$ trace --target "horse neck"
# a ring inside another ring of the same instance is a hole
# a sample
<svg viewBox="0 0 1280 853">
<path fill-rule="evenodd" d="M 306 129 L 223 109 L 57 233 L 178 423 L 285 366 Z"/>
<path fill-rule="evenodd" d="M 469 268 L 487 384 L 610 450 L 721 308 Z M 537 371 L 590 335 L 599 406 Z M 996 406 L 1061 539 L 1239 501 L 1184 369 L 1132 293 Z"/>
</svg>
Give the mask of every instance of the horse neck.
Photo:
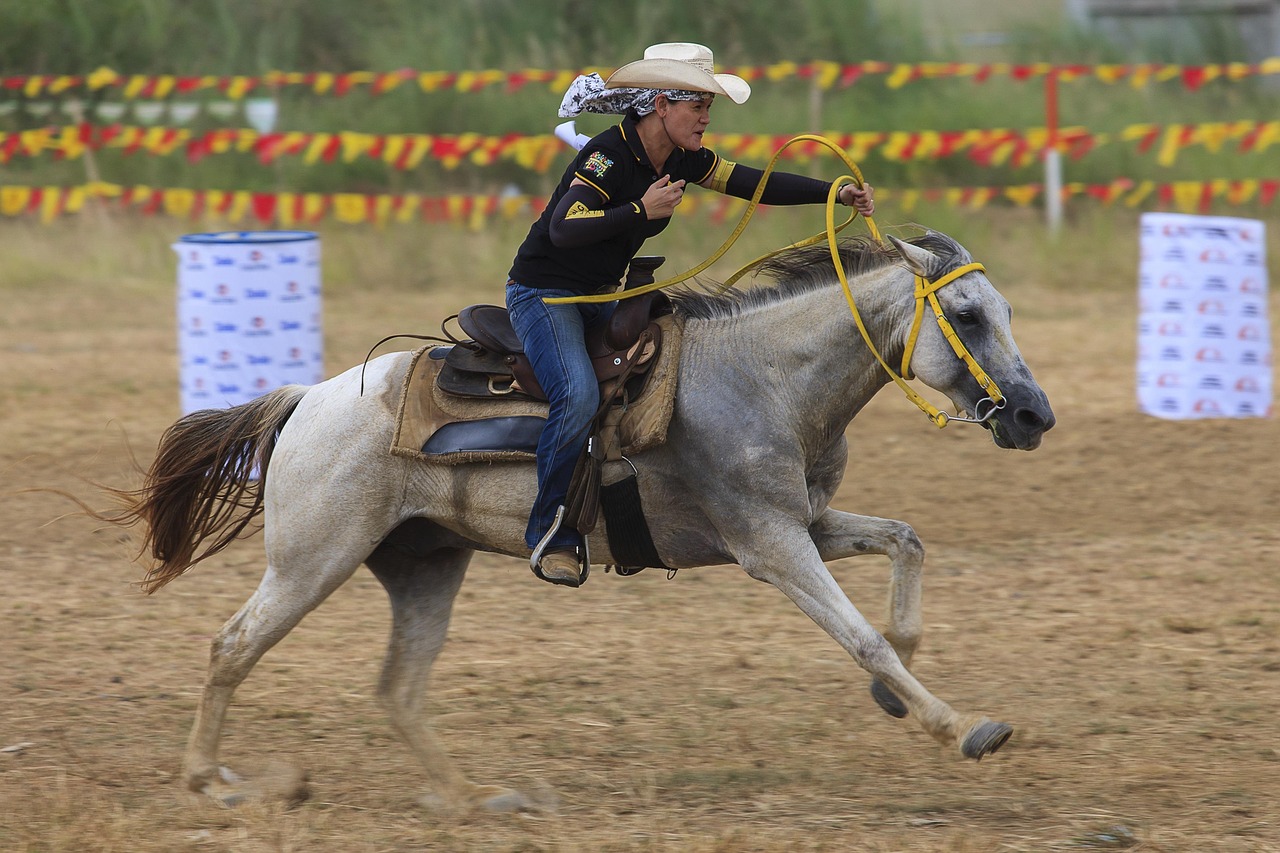
<svg viewBox="0 0 1280 853">
<path fill-rule="evenodd" d="M 768 400 L 778 416 L 795 425 L 803 443 L 821 451 L 843 432 L 855 415 L 890 379 L 866 345 L 839 284 L 794 293 L 766 305 L 756 306 L 731 317 L 701 321 L 689 330 L 712 372 L 725 363 L 736 364 L 734 390 L 740 399 Z M 909 273 L 892 266 L 862 274 L 849 282 L 854 301 L 874 345 L 892 367 L 901 356 L 912 309 Z"/>
</svg>

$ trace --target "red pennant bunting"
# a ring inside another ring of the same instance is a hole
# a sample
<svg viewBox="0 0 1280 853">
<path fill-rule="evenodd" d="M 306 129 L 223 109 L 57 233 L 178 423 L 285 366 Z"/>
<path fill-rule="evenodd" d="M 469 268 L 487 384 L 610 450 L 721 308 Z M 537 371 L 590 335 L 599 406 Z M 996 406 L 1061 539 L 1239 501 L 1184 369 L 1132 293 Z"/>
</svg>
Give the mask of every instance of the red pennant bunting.
<svg viewBox="0 0 1280 853">
<path fill-rule="evenodd" d="M 278 196 L 270 193 L 253 193 L 252 198 L 252 210 L 255 217 L 264 224 L 272 223 L 275 217 Z"/>
</svg>

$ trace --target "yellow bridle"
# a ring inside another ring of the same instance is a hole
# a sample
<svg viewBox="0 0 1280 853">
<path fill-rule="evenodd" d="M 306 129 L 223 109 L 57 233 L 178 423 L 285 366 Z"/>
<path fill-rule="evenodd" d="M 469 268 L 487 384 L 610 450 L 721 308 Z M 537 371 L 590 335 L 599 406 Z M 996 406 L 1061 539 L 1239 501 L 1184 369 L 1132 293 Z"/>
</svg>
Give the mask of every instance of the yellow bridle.
<svg viewBox="0 0 1280 853">
<path fill-rule="evenodd" d="M 915 276 L 915 314 L 903 357 L 901 373 L 895 372 L 876 349 L 859 313 L 839 254 L 836 236 L 858 216 L 856 211 L 838 226 L 834 223 L 839 190 L 848 182 L 862 188 L 863 178 L 858 167 L 841 147 L 824 137 L 806 134 L 789 139 L 771 158 L 741 219 L 727 240 L 705 261 L 678 276 L 620 292 L 544 299 L 547 304 L 600 303 L 629 298 L 675 285 L 703 272 L 721 258 L 742 234 L 758 206 L 768 179 L 783 152 L 794 143 L 811 142 L 823 145 L 839 157 L 853 174 L 838 177 L 831 185 L 826 204 L 826 229 L 819 234 L 770 252 L 746 264 L 723 283 L 726 290 L 749 271 L 770 258 L 789 250 L 814 245 L 825 237 L 845 297 L 856 325 L 868 349 L 906 396 L 940 428 L 952 421 L 981 424 L 1005 405 L 1005 400 L 994 381 L 982 369 L 964 345 L 945 316 L 936 294 L 939 289 L 970 272 L 986 270 L 980 263 L 966 264 L 931 282 L 919 275 Z M 976 405 L 973 418 L 951 416 L 928 403 L 906 381 L 910 376 L 910 361 L 922 326 L 924 306 L 926 299 L 932 308 L 940 329 L 956 354 L 988 396 Z M 884 242 L 872 218 L 865 217 L 871 236 L 878 242 Z M 978 411 L 985 401 L 991 406 L 985 413 Z"/>
</svg>

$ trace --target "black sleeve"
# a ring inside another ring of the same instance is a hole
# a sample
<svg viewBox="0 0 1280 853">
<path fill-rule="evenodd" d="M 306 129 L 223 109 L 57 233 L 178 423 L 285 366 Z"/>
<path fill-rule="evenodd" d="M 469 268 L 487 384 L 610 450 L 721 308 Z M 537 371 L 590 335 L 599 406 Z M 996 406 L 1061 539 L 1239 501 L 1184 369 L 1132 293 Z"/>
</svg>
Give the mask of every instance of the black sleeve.
<svg viewBox="0 0 1280 853">
<path fill-rule="evenodd" d="M 791 205 L 825 203 L 832 184 L 829 182 L 785 172 L 771 172 L 760 202 L 771 205 Z M 724 193 L 733 196 L 749 200 L 754 193 L 763 174 L 761 170 L 739 164 L 732 164 L 732 169 L 725 183 Z"/>
<path fill-rule="evenodd" d="M 552 243 L 559 248 L 574 248 L 596 243 L 617 235 L 644 222 L 647 218 L 642 204 L 638 201 L 601 209 L 601 197 L 599 192 L 591 186 L 576 185 L 570 187 L 557 205 L 549 224 L 549 232 Z"/>
</svg>

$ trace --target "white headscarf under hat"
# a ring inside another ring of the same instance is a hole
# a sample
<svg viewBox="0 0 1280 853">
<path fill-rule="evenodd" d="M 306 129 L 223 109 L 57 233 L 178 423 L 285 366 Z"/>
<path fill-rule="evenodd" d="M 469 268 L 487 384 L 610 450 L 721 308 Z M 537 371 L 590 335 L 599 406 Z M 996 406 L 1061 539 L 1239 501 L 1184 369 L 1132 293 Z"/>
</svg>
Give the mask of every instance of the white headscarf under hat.
<svg viewBox="0 0 1280 853">
<path fill-rule="evenodd" d="M 708 97 L 714 97 L 710 93 L 676 89 L 630 88 L 607 88 L 604 80 L 597 73 L 588 75 L 580 75 L 572 83 L 563 98 L 559 110 L 559 117 L 575 117 L 584 112 L 623 115 L 631 111 L 641 116 L 653 112 L 658 95 L 665 95 L 672 101 L 701 100 Z"/>
</svg>

